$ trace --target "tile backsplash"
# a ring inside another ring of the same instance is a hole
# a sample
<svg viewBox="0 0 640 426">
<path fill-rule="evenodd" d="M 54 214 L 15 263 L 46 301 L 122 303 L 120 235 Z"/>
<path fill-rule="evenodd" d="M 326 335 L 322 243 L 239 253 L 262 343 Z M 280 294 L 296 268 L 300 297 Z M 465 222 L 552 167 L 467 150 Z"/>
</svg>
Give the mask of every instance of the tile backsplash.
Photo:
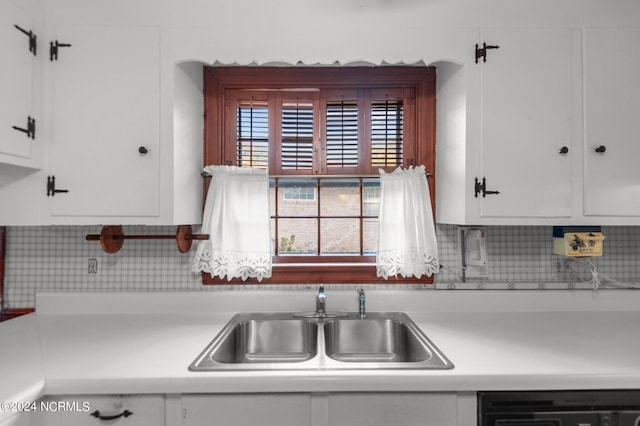
<svg viewBox="0 0 640 426">
<path fill-rule="evenodd" d="M 5 286 L 5 308 L 33 307 L 35 291 L 103 291 L 250 290 L 258 288 L 292 288 L 292 286 L 264 285 L 236 285 L 202 286 L 199 274 L 190 272 L 191 254 L 179 254 L 173 240 L 128 240 L 117 254 L 104 253 L 99 243 L 85 241 L 86 234 L 100 234 L 100 226 L 48 226 L 44 227 L 11 227 L 7 228 Z M 552 254 L 553 248 L 552 228 L 548 226 L 487 226 L 487 252 L 489 264 L 489 279 L 481 281 L 463 283 L 458 270 L 457 226 L 451 225 L 437 225 L 437 235 L 442 268 L 436 279 L 436 285 L 416 287 L 441 289 L 494 288 L 592 288 L 581 280 L 590 279 L 589 268 Z M 602 228 L 606 237 L 603 257 L 591 259 L 600 272 L 622 282 L 636 282 L 640 280 L 640 227 L 611 226 Z M 125 226 L 125 234 L 175 234 L 175 227 Z M 378 287 L 397 286 L 389 284 Z"/>
</svg>

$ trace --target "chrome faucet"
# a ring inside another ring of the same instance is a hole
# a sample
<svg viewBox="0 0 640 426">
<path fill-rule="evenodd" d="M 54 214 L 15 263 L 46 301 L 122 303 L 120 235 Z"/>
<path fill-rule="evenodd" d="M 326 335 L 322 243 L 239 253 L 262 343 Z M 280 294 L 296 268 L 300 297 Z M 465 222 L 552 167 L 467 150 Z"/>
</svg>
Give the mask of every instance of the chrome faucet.
<svg viewBox="0 0 640 426">
<path fill-rule="evenodd" d="M 326 296 L 324 292 L 324 285 L 321 284 L 319 288 L 318 294 L 316 298 L 316 315 L 319 316 L 324 316 L 326 313 L 325 308 L 326 300 Z"/>
<path fill-rule="evenodd" d="M 362 319 L 362 318 L 366 318 L 365 301 L 365 293 L 363 288 L 358 289 L 359 301 L 359 312 L 358 317 Z"/>
</svg>

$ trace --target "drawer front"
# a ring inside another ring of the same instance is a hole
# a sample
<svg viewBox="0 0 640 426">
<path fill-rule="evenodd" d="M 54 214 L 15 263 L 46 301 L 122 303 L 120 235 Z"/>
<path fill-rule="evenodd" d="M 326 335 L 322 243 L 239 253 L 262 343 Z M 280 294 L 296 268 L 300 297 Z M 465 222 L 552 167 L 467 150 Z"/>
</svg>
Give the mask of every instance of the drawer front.
<svg viewBox="0 0 640 426">
<path fill-rule="evenodd" d="M 38 407 L 37 414 L 38 422 L 32 422 L 36 425 L 51 426 L 92 426 L 108 424 L 122 426 L 164 425 L 165 411 L 165 402 L 164 395 L 64 395 L 66 396 L 45 397 L 37 402 Z"/>
</svg>

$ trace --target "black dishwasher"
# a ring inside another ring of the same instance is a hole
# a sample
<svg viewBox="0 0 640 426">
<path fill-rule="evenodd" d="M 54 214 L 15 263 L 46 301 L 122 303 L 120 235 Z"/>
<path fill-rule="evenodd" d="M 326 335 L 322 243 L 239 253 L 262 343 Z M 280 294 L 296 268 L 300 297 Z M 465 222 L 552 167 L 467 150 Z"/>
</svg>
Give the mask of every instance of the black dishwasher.
<svg viewBox="0 0 640 426">
<path fill-rule="evenodd" d="M 587 391 L 527 391 L 493 392 L 478 392 L 478 426 L 640 426 L 640 390 L 589 390 Z"/>
</svg>

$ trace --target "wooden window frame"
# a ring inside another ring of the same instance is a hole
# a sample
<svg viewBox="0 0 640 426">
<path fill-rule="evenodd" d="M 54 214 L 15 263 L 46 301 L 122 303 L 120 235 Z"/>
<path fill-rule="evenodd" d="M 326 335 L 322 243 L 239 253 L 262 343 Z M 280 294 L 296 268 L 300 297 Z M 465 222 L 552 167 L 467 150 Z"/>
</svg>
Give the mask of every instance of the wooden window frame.
<svg viewBox="0 0 640 426">
<path fill-rule="evenodd" d="M 4 226 L 0 226 L 0 322 L 5 321 L 20 316 L 33 312 L 34 312 L 34 308 L 22 308 L 4 309 L 5 304 L 4 299 L 5 258 L 6 248 L 6 236 L 7 228 Z"/>
<path fill-rule="evenodd" d="M 424 165 L 427 171 L 427 180 L 430 192 L 433 212 L 435 212 L 435 134 L 436 116 L 435 79 L 435 67 L 401 66 L 363 67 L 217 67 L 204 67 L 204 165 L 221 164 L 236 165 L 235 144 L 225 143 L 234 129 L 230 129 L 229 116 L 236 116 L 235 105 L 228 102 L 227 93 L 239 89 L 253 89 L 290 90 L 302 88 L 339 89 L 371 89 L 387 87 L 396 87 L 411 90 L 412 96 L 408 106 L 416 118 L 410 126 L 405 126 L 402 166 Z M 433 277 L 407 278 L 399 276 L 385 280 L 376 276 L 375 256 L 310 256 L 273 256 L 273 276 L 260 282 L 251 278 L 244 281 L 239 279 L 225 280 L 203 272 L 202 277 L 203 284 L 278 284 L 331 283 L 359 284 L 372 283 L 433 284 Z M 206 181 L 205 194 L 209 185 Z"/>
</svg>

